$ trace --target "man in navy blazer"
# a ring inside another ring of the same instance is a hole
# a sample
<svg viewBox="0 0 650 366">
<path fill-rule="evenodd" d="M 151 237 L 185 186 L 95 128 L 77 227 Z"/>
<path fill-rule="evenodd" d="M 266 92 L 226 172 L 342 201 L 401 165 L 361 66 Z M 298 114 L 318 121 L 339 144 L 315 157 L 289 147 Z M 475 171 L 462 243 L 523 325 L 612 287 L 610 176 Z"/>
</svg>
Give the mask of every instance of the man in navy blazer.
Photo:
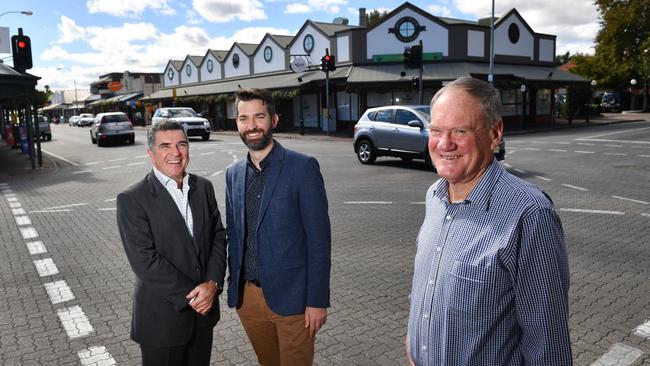
<svg viewBox="0 0 650 366">
<path fill-rule="evenodd" d="M 189 145 L 181 124 L 172 120 L 153 124 L 148 133 L 148 152 L 153 168 L 146 177 L 117 196 L 117 223 L 127 257 L 135 275 L 135 283 L 131 329 L 131 338 L 141 345 L 142 366 L 172 365 L 181 366 L 209 365 L 212 347 L 213 329 L 220 317 L 218 295 L 223 287 L 226 268 L 226 236 L 211 181 L 185 172 L 189 160 Z"/>
<path fill-rule="evenodd" d="M 235 307 L 261 365 L 310 365 L 313 361 L 315 334 L 325 322 L 330 301 L 329 285 L 331 258 L 331 238 L 327 199 L 322 176 L 317 161 L 312 157 L 286 149 L 273 139 L 272 131 L 277 125 L 278 119 L 270 92 L 259 89 L 244 89 L 237 93 L 237 125 L 240 136 L 249 150 L 247 157 L 231 166 L 226 172 L 226 216 L 229 250 L 228 306 Z"/>
</svg>

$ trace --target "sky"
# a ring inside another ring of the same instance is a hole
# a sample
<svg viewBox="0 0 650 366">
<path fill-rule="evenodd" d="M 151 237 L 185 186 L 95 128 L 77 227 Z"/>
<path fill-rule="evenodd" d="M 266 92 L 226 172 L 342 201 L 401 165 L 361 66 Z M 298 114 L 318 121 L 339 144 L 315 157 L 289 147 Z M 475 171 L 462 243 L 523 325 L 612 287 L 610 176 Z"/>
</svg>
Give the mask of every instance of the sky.
<svg viewBox="0 0 650 366">
<path fill-rule="evenodd" d="M 347 17 L 352 25 L 358 25 L 358 9 L 364 7 L 369 11 L 374 9 L 390 11 L 404 3 L 400 1 L 375 0 L 94 0 L 1 0 L 0 14 L 9 11 L 33 11 L 33 16 L 11 13 L 0 16 L 0 27 L 9 27 L 11 35 L 17 34 L 19 26 L 31 39 L 34 68 L 27 72 L 42 78 L 36 87 L 42 90 L 46 84 L 53 90 L 72 89 L 75 82 L 78 89 L 88 89 L 91 82 L 98 80 L 100 75 L 112 72 L 163 72 L 169 59 L 184 59 L 186 55 L 204 55 L 208 49 L 229 49 L 235 41 L 242 43 L 259 43 L 266 33 L 295 35 L 307 19 L 328 23 L 337 17 Z M 495 16 L 503 14 L 515 7 L 536 33 L 557 35 L 556 54 L 581 52 L 590 54 L 594 52 L 594 38 L 599 28 L 599 14 L 592 0 L 574 0 L 570 2 L 541 0 L 495 0 Z M 474 21 L 490 15 L 491 0 L 444 0 L 430 1 L 410 0 L 412 4 L 434 15 Z M 11 54 L 0 54 L 5 63 L 12 65 Z"/>
</svg>

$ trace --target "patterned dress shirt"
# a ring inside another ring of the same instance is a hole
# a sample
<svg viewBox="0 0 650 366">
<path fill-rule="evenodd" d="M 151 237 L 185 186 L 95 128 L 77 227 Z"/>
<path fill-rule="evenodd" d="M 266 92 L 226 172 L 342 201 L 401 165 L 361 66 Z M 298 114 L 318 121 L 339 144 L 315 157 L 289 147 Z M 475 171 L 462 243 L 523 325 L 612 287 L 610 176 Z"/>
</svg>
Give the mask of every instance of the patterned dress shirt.
<svg viewBox="0 0 650 366">
<path fill-rule="evenodd" d="M 184 220 L 190 236 L 193 237 L 193 218 L 188 198 L 189 186 L 189 174 L 184 174 L 182 189 L 179 189 L 175 180 L 165 175 L 154 167 L 153 168 L 154 174 L 160 182 L 170 194 Z"/>
<path fill-rule="evenodd" d="M 448 182 L 441 178 L 431 186 L 426 195 L 426 215 L 418 236 L 408 329 L 408 345 L 411 356 L 416 365 L 462 366 L 469 365 L 521 365 L 560 366 L 573 365 L 568 327 L 568 299 L 569 277 L 568 262 L 561 223 L 550 199 L 541 189 L 510 174 L 494 160 L 466 200 L 459 203 L 449 203 Z"/>
</svg>

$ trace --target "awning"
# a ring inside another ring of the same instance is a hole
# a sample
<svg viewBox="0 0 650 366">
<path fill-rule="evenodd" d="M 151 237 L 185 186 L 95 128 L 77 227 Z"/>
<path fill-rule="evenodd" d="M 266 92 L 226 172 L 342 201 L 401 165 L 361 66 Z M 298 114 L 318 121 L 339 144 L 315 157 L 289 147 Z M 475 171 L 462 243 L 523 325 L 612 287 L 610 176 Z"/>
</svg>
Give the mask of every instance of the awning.
<svg viewBox="0 0 650 366">
<path fill-rule="evenodd" d="M 188 96 L 211 95 L 237 92 L 241 88 L 283 89 L 286 88 L 296 88 L 307 83 L 321 81 L 325 79 L 325 74 L 319 70 L 311 70 L 301 73 L 286 73 L 225 80 L 221 80 L 209 83 L 194 85 L 176 87 L 176 97 Z M 144 101 L 167 99 L 172 98 L 173 94 L 172 88 L 162 89 L 142 99 Z M 338 67 L 330 76 L 330 79 L 347 78 L 351 68 L 350 66 Z M 297 78 L 302 78 L 300 83 Z"/>
<path fill-rule="evenodd" d="M 42 108 L 43 111 L 47 111 L 57 109 L 63 109 L 63 107 L 61 107 L 63 103 L 53 103 L 52 105 L 46 106 Z"/>
<path fill-rule="evenodd" d="M 119 97 L 119 99 L 117 99 L 121 102 L 125 102 L 139 97 L 143 95 L 143 93 L 142 92 L 139 92 L 135 93 L 126 94 L 120 95 L 115 97 Z"/>
<path fill-rule="evenodd" d="M 78 102 L 75 106 L 75 104 L 66 105 L 64 109 L 69 110 L 73 110 L 82 109 L 85 107 L 85 103 L 83 102 Z"/>
</svg>

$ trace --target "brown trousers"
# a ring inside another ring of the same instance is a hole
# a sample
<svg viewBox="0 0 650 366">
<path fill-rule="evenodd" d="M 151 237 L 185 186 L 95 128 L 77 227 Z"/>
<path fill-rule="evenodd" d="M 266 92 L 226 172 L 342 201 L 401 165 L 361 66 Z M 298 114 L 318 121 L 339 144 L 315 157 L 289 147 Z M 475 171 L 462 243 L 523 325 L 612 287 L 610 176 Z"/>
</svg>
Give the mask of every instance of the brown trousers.
<svg viewBox="0 0 650 366">
<path fill-rule="evenodd" d="M 313 361 L 315 337 L 309 337 L 308 330 L 305 326 L 305 318 L 304 314 L 285 316 L 280 315 L 272 311 L 268 306 L 264 298 L 262 289 L 247 281 L 246 280 L 241 306 L 237 308 L 237 312 L 244 328 L 257 356 L 259 364 L 263 366 L 293 366 L 312 365 Z"/>
</svg>

